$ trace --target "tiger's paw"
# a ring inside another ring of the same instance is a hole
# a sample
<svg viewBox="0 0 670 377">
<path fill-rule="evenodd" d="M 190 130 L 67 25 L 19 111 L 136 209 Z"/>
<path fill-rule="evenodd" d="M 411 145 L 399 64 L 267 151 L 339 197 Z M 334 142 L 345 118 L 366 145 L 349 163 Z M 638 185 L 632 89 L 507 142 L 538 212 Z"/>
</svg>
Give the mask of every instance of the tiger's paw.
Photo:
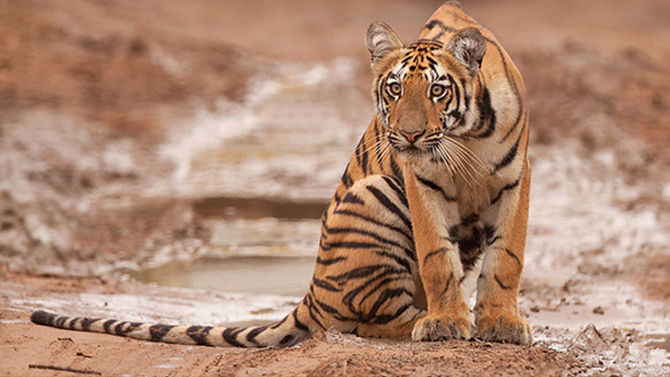
<svg viewBox="0 0 670 377">
<path fill-rule="evenodd" d="M 472 324 L 467 317 L 451 317 L 444 314 L 438 315 L 429 315 L 417 321 L 412 332 L 412 340 L 417 341 L 434 341 L 458 339 L 462 339 L 469 340 L 472 336 L 473 328 Z"/>
<path fill-rule="evenodd" d="M 507 343 L 529 346 L 533 343 L 533 330 L 531 326 L 518 315 L 510 316 L 505 316 L 495 317 L 487 315 L 477 319 L 477 329 L 475 337 L 485 341 Z"/>
</svg>

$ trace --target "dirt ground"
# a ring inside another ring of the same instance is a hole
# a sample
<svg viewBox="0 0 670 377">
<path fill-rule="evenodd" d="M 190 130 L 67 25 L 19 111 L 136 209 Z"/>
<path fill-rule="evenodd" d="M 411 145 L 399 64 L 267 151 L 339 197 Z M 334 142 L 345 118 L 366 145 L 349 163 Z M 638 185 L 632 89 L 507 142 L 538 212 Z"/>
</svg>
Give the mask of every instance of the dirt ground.
<svg viewBox="0 0 670 377">
<path fill-rule="evenodd" d="M 670 34 L 670 7 L 665 0 L 629 1 L 462 1 L 468 12 L 495 32 L 521 70 L 529 90 L 532 119 L 531 145 L 537 208 L 547 209 L 552 185 L 543 169 L 548 161 L 565 167 L 565 176 L 581 189 L 573 197 L 584 195 L 585 206 L 562 212 L 540 212 L 531 223 L 529 248 L 547 246 L 539 241 L 554 231 L 567 249 L 581 238 L 601 237 L 575 251 L 547 248 L 547 252 L 566 252 L 560 261 L 575 270 L 557 283 L 545 283 L 541 267 L 562 270 L 553 258 L 527 257 L 520 311 L 533 323 L 538 340 L 532 347 L 470 342 L 421 343 L 369 340 L 328 332 L 290 349 L 245 350 L 167 345 L 39 327 L 28 322 L 30 311 L 62 302 L 65 310 L 113 311 L 115 298 L 132 297 L 150 308 L 128 312 L 145 320 L 184 322 L 197 317 L 197 309 L 217 312 L 203 303 L 232 300 L 224 294 L 141 284 L 116 272 L 119 267 L 141 268 L 184 257 L 195 258 L 208 251 L 213 229 L 195 206 L 211 193 L 202 188 L 182 190 L 173 183 L 181 168 L 180 160 L 165 158 L 165 146 L 190 134 L 200 110 L 234 112 L 257 99 L 260 78 L 281 81 L 287 64 L 297 70 L 344 61 L 352 62 L 349 76 L 355 83 L 328 91 L 348 113 L 368 112 L 344 118 L 355 123 L 353 134 L 363 131 L 372 108 L 368 93 L 371 80 L 363 36 L 370 21 L 387 21 L 409 43 L 441 1 L 271 1 L 85 0 L 55 2 L 44 0 L 0 0 L 0 376 L 124 375 L 305 376 L 670 376 L 667 336 L 670 307 L 670 248 L 665 235 L 670 228 L 670 81 L 670 48 L 663 37 Z M 606 203 L 613 211 L 594 216 L 594 227 L 611 212 L 623 215 L 599 229 L 560 232 L 572 217 L 586 217 L 600 206 L 597 192 L 588 198 L 584 192 L 597 186 L 608 194 L 617 187 Z M 302 177 L 289 171 L 260 177 L 286 187 L 305 185 Z M 646 345 L 652 335 L 666 336 L 665 345 L 650 351 Z M 608 296 L 620 300 L 609 305 Z"/>
</svg>

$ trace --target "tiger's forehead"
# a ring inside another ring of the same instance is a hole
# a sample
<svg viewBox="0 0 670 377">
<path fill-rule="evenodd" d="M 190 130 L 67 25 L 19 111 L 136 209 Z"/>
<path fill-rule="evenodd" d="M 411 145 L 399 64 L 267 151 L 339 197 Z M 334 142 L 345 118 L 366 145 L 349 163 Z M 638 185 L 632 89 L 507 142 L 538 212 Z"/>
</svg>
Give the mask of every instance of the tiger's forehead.
<svg viewBox="0 0 670 377">
<path fill-rule="evenodd" d="M 419 41 L 409 46 L 406 53 L 392 69 L 390 73 L 391 77 L 401 80 L 416 78 L 420 79 L 423 78 L 432 82 L 446 79 L 446 70 L 437 57 L 436 52 L 444 50 L 442 43 L 431 41 Z"/>
</svg>

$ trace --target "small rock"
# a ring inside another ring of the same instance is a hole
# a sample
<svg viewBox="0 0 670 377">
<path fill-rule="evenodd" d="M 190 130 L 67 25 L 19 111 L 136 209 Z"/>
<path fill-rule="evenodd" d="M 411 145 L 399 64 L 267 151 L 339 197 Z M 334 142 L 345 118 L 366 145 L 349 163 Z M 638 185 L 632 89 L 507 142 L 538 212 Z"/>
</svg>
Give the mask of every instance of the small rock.
<svg viewBox="0 0 670 377">
<path fill-rule="evenodd" d="M 534 306 L 530 308 L 531 312 L 537 313 L 541 311 L 540 310 L 539 306 L 535 305 L 537 306 Z"/>
<path fill-rule="evenodd" d="M 604 309 L 600 306 L 598 306 L 594 308 L 593 311 L 594 314 L 604 315 L 605 314 Z"/>
</svg>

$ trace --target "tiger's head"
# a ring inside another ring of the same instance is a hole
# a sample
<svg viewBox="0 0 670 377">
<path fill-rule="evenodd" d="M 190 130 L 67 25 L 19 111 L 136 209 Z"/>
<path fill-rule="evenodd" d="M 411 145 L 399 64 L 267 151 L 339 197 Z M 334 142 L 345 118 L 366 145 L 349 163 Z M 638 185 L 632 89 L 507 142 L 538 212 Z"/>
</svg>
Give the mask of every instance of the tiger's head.
<svg viewBox="0 0 670 377">
<path fill-rule="evenodd" d="M 420 41 L 406 48 L 389 26 L 381 22 L 374 22 L 367 31 L 366 43 L 372 59 L 372 69 L 375 76 L 373 91 L 378 117 L 387 133 L 388 140 L 393 149 L 401 155 L 414 156 L 433 154 L 445 137 L 463 137 L 474 127 L 476 114 L 474 94 L 474 83 L 487 47 L 486 41 L 478 30 L 471 28 L 458 31 L 446 45 L 433 41 Z"/>
</svg>

